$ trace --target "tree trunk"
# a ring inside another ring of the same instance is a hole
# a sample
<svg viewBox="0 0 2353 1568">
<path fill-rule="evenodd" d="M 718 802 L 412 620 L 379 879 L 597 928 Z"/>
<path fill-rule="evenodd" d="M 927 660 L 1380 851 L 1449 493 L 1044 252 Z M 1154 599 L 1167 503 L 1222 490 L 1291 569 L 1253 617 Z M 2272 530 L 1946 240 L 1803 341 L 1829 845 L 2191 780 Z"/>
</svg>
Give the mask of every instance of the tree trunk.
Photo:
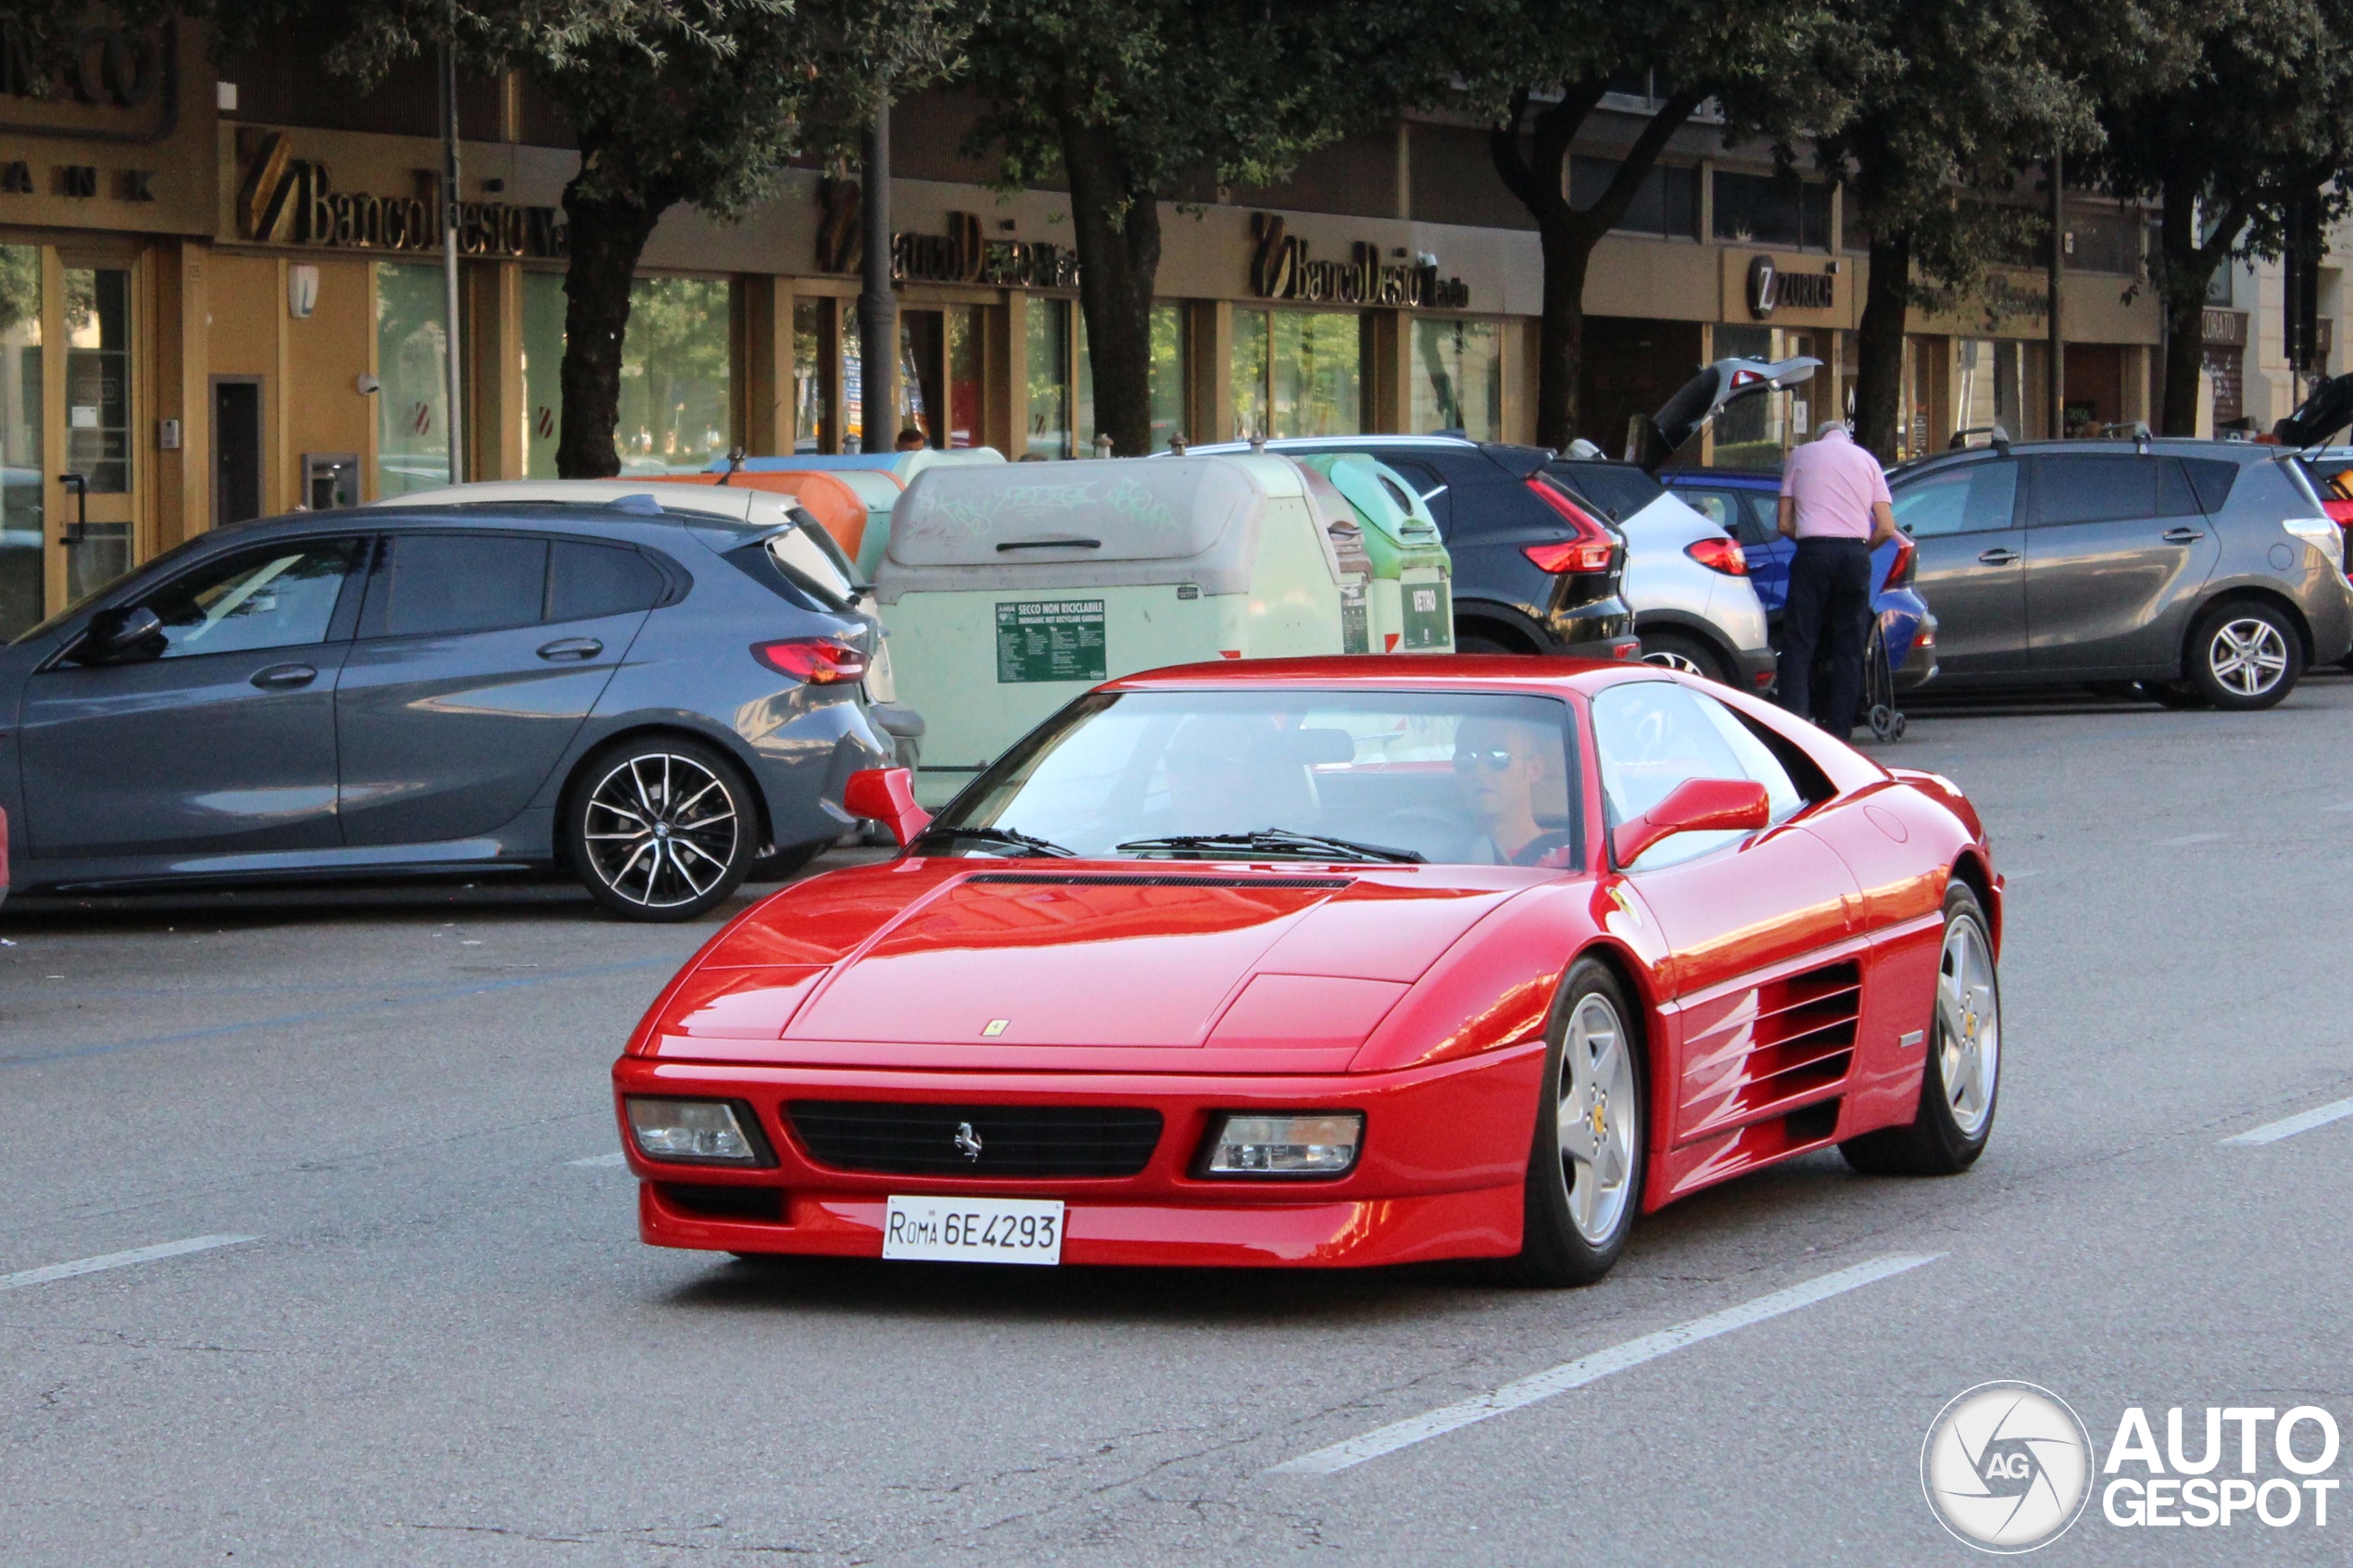
<svg viewBox="0 0 2353 1568">
<path fill-rule="evenodd" d="M 1151 394 L 1151 310 L 1162 242 L 1156 191 L 1137 182 L 1108 133 L 1065 111 L 1059 119 L 1079 269 L 1079 297 L 1086 326 L 1096 431 L 1110 437 L 1114 456 L 1140 457 L 1152 450 Z"/>
<path fill-rule="evenodd" d="M 2203 320 L 2206 297 L 2218 257 L 2213 245 L 2202 248 L 2196 243 L 2192 198 L 2185 196 L 2179 200 L 2169 184 L 2158 227 L 2162 273 L 2158 281 L 2160 302 L 2167 323 L 2159 430 L 2164 435 L 2193 436 L 2196 432 L 2200 375 L 2203 365 Z"/>
<path fill-rule="evenodd" d="M 1874 227 L 1870 239 L 1869 287 L 1857 337 L 1857 366 L 1855 440 L 1886 465 L 1896 460 L 1905 333 L 1906 325 L 1912 242 L 1908 230 L 1888 234 Z"/>
<path fill-rule="evenodd" d="M 622 353 L 631 308 L 631 287 L 639 256 L 663 208 L 635 198 L 584 195 L 577 176 L 562 194 L 569 223 L 564 356 L 560 370 L 561 413 L 556 464 L 562 478 L 611 478 L 621 470 L 615 441 Z"/>
<path fill-rule="evenodd" d="M 1535 436 L 1536 444 L 1565 451 L 1579 434 L 1584 313 L 1582 299 L 1595 237 L 1583 232 L 1583 225 L 1554 223 L 1541 228 L 1543 275 L 1539 357 L 1539 388 Z M 1598 433 L 1597 444 L 1606 451 L 1617 451 L 1622 444 L 1624 433 Z"/>
</svg>

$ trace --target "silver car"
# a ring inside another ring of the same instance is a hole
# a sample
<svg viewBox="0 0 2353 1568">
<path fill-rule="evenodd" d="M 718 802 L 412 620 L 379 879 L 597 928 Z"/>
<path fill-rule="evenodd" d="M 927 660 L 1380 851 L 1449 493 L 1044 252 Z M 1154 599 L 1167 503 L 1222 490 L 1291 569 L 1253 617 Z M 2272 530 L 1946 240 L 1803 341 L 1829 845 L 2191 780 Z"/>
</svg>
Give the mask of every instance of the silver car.
<svg viewBox="0 0 2353 1568">
<path fill-rule="evenodd" d="M 2353 646 L 2353 591 L 2345 575 L 2345 543 L 2294 452 L 2276 445 L 2165 438 L 2011 444 L 1998 437 L 1992 445 L 1936 456 L 1890 474 L 1895 519 L 1919 550 L 1914 586 L 1940 618 L 1940 684 L 1958 687 L 2061 684 L 2138 684 L 2147 695 L 2172 705 L 2252 709 L 2278 704 L 2312 664 L 2338 662 Z"/>
</svg>

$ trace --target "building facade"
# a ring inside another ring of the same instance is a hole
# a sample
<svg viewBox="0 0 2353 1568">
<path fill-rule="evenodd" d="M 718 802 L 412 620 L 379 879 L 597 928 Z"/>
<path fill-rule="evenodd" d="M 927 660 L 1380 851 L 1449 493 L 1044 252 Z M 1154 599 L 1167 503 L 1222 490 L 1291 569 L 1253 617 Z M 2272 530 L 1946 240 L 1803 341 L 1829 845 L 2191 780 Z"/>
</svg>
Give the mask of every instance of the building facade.
<svg viewBox="0 0 2353 1568">
<path fill-rule="evenodd" d="M 444 320 L 433 89 L 419 69 L 362 98 L 321 74 L 299 39 L 218 69 L 193 26 L 90 37 L 78 93 L 53 102 L 0 94 L 0 634 L 11 633 L 197 531 L 251 516 L 371 499 L 447 483 L 447 356 L 460 358 L 462 468 L 469 478 L 553 476 L 564 319 L 562 189 L 577 162 L 563 126 L 520 78 L 462 83 L 462 311 L 454 345 Z M 900 406 L 880 419 L 862 405 L 854 188 L 814 167 L 788 170 L 771 199 L 733 225 L 673 210 L 645 250 L 624 354 L 618 442 L 624 473 L 701 469 L 736 445 L 753 454 L 849 451 L 912 425 L 934 445 L 994 445 L 1013 458 L 1091 456 L 1097 441 L 1066 197 L 1051 188 L 1001 196 L 961 147 L 978 106 L 941 93 L 894 110 Z M 1503 440 L 1532 438 L 1541 255 L 1533 224 L 1492 172 L 1481 127 L 1429 116 L 1326 149 L 1278 190 L 1196 190 L 1164 205 L 1151 381 L 1154 440 L 1446 429 Z M 1706 359 L 1814 354 L 1828 367 L 1810 387 L 1735 408 L 1696 460 L 1776 462 L 1793 433 L 1848 404 L 1868 257 L 1833 186 L 1777 182 L 1762 148 L 1726 149 L 1713 127 L 1685 127 L 1592 268 L 1581 433 L 1608 449 Z M 2005 272 L 1984 303 L 1919 319 L 1906 345 L 1903 410 L 1906 450 L 1940 447 L 1955 429 L 2000 421 L 2020 436 L 2043 434 L 2046 363 L 2040 270 Z M 2149 418 L 2160 325 L 2138 272 L 2142 220 L 2088 198 L 2070 213 L 2067 390 L 2071 423 Z M 1572 199 L 1598 194 L 1647 106 L 1619 98 L 1572 163 Z"/>
</svg>

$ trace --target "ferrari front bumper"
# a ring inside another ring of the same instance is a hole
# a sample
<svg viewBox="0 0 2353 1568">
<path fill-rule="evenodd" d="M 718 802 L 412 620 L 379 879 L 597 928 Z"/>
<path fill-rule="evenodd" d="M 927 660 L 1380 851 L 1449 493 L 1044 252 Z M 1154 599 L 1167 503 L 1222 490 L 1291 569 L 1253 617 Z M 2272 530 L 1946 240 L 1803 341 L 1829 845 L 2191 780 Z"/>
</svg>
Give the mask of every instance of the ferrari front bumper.
<svg viewBox="0 0 2353 1568">
<path fill-rule="evenodd" d="M 614 1070 L 616 1098 L 632 1094 L 727 1099 L 750 1108 L 775 1162 L 755 1169 L 647 1161 L 622 1135 L 639 1192 L 640 1236 L 650 1245 L 731 1252 L 879 1257 L 886 1203 L 893 1194 L 1060 1198 L 1066 1204 L 1062 1261 L 1071 1264 L 1358 1266 L 1515 1254 L 1520 1244 L 1522 1190 L 1543 1057 L 1540 1041 L 1466 1060 L 1389 1073 L 1293 1075 L 933 1071 L 759 1065 L 623 1058 Z M 1133 1176 L 1072 1178 L 992 1177 L 978 1164 L 969 1175 L 904 1174 L 828 1168 L 812 1158 L 785 1107 L 801 1098 L 905 1105 L 1151 1108 L 1163 1124 L 1148 1163 Z M 1366 1121 L 1359 1160 L 1344 1177 L 1310 1180 L 1207 1178 L 1194 1173 L 1200 1143 L 1221 1112 L 1255 1110 L 1361 1110 Z"/>
</svg>

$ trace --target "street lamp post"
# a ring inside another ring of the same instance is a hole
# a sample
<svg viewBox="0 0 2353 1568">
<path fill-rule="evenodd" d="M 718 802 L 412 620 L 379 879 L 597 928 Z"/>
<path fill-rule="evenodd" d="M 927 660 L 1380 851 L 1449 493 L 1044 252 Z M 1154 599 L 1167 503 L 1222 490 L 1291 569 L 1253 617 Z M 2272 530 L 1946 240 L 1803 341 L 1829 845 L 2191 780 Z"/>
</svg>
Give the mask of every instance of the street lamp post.
<svg viewBox="0 0 2353 1568">
<path fill-rule="evenodd" d="M 457 70 L 454 48 L 446 43 L 440 50 L 439 71 L 443 164 L 441 184 L 445 296 L 446 344 L 447 476 L 452 484 L 465 482 L 462 445 L 462 383 L 459 249 L 461 215 L 457 106 Z"/>
<path fill-rule="evenodd" d="M 897 321 L 891 260 L 889 106 L 887 101 L 877 106 L 864 134 L 862 217 L 864 232 L 862 291 L 856 307 L 861 329 L 862 450 L 891 452 L 896 441 Z"/>
</svg>

